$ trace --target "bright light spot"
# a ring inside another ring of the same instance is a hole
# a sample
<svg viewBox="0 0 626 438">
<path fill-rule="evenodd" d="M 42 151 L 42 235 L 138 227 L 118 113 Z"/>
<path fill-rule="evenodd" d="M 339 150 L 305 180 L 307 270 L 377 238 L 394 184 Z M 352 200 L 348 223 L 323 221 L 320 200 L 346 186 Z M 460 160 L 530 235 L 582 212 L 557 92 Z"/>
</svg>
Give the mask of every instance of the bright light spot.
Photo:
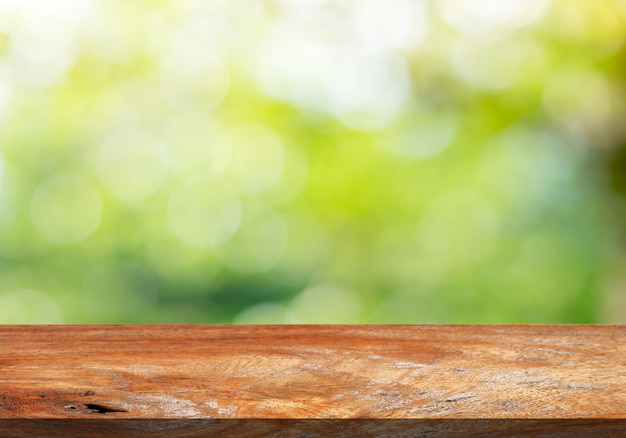
<svg viewBox="0 0 626 438">
<path fill-rule="evenodd" d="M 4 11 L 5 11 L 9 10 L 24 2 L 21 0 L 0 0 L 0 8 Z"/>
<path fill-rule="evenodd" d="M 94 9 L 95 1 L 86 1 L 64 0 L 52 2 L 37 0 L 19 2 L 14 11 L 9 60 L 16 70 L 18 81 L 26 85 L 37 87 L 44 87 L 52 85 L 60 80 L 77 59 L 78 51 L 76 44 L 76 29 L 79 22 Z"/>
<path fill-rule="evenodd" d="M 131 129 L 114 132 L 101 146 L 97 158 L 97 169 L 99 177 L 111 194 L 123 201 L 130 203 L 141 202 L 158 191 L 167 177 L 169 164 L 169 158 L 166 149 L 153 134 L 143 131 Z"/>
<path fill-rule="evenodd" d="M 304 16 L 309 15 L 313 13 L 319 12 L 319 10 L 326 6 L 330 3 L 330 0 L 279 0 L 280 4 L 287 9 L 290 13 Z"/>
<path fill-rule="evenodd" d="M 234 154 L 228 172 L 228 178 L 237 186 L 241 193 L 248 195 L 258 195 L 265 192 L 274 186 L 280 179 L 284 168 L 285 154 L 283 142 L 275 133 L 264 125 L 243 125 L 236 127 L 231 130 L 234 148 Z"/>
<path fill-rule="evenodd" d="M 400 112 L 408 97 L 410 81 L 407 65 L 402 56 L 385 54 L 373 55 L 358 55 L 351 53 L 344 53 L 341 58 L 336 60 L 328 76 L 326 84 L 329 97 L 329 107 L 342 123 L 349 127 L 359 129 L 378 129 L 383 128 L 392 122 Z"/>
<path fill-rule="evenodd" d="M 299 323 L 295 315 L 282 305 L 270 303 L 262 303 L 250 307 L 238 314 L 234 321 L 237 324 L 288 324 Z"/>
<path fill-rule="evenodd" d="M 0 324 L 37 324 L 44 323 L 48 324 L 63 323 L 63 318 L 62 310 L 57 301 L 45 293 L 34 290 L 20 290 L 0 295 Z"/>
<path fill-rule="evenodd" d="M 437 2 L 439 12 L 446 22 L 459 31 L 465 33 L 474 33 L 490 31 L 512 32 L 521 27 L 526 26 L 541 18 L 550 4 L 550 0 L 442 0 Z"/>
<path fill-rule="evenodd" d="M 35 190 L 31 198 L 30 211 L 31 221 L 39 233 L 47 240 L 54 243 L 74 243 L 82 241 L 91 235 L 97 228 L 100 222 L 102 214 L 102 202 L 98 190 L 84 177 L 73 174 L 62 174 L 50 178 L 41 183 Z"/>
<path fill-rule="evenodd" d="M 227 168 L 232 152 L 232 143 L 228 132 L 206 113 L 200 112 L 191 112 L 178 117 L 169 122 L 164 130 L 164 140 L 169 148 L 173 163 L 172 170 L 180 179 L 210 179 L 219 175 Z"/>
<path fill-rule="evenodd" d="M 400 112 L 408 96 L 410 81 L 407 65 L 402 56 L 388 51 L 372 51 L 358 41 L 335 35 L 329 24 L 330 20 L 293 20 L 281 20 L 262 39 L 258 49 L 257 76 L 264 90 L 272 96 L 278 99 L 291 101 L 306 111 L 313 111 L 332 114 L 347 126 L 355 129 L 376 130 L 388 125 Z"/>
<path fill-rule="evenodd" d="M 414 158 L 426 158 L 434 156 L 446 149 L 456 136 L 459 122 L 458 117 L 455 113 L 442 113 L 433 111 L 418 115 L 410 119 L 411 122 L 409 126 L 403 129 L 399 130 L 389 143 L 388 146 L 391 151 L 399 155 Z"/>
<path fill-rule="evenodd" d="M 336 285 L 318 285 L 307 289 L 300 293 L 293 301 L 291 305 L 292 310 L 296 316 L 302 323 L 329 324 L 333 323 L 338 324 L 357 323 L 362 322 L 363 304 L 357 295 L 351 291 Z"/>
<path fill-rule="evenodd" d="M 11 41 L 11 50 L 10 59 L 16 70 L 16 76 L 20 82 L 29 86 L 42 87 L 51 85 L 58 81 L 74 63 L 78 54 L 75 45 L 73 28 L 65 27 L 63 23 L 53 23 L 43 19 L 39 22 L 34 20 L 17 30 Z"/>
<path fill-rule="evenodd" d="M 524 64 L 539 58 L 542 56 L 541 48 L 534 43 L 522 43 L 512 40 L 495 40 L 459 39 L 455 44 L 453 54 L 453 66 L 455 71 L 460 78 L 475 87 L 496 90 L 507 88 L 517 80 L 522 71 Z"/>
<path fill-rule="evenodd" d="M 278 99 L 289 100 L 306 109 L 314 109 L 323 110 L 326 101 L 323 78 L 327 75 L 333 61 L 335 48 L 329 34 L 323 28 L 323 23 L 305 21 L 295 20 L 281 20 L 274 24 L 262 38 L 259 44 L 254 72 L 266 93 Z"/>
<path fill-rule="evenodd" d="M 225 265 L 233 271 L 241 273 L 254 273 L 265 272 L 271 269 L 279 262 L 283 255 L 287 244 L 289 232 L 283 218 L 278 214 L 268 209 L 260 209 L 250 221 L 241 227 L 229 244 L 220 251 L 220 255 Z"/>
<path fill-rule="evenodd" d="M 177 108 L 184 108 L 195 105 L 200 105 L 204 108 L 215 108 L 222 102 L 227 93 L 230 86 L 230 74 L 227 66 L 222 56 L 217 49 L 218 44 L 210 30 L 206 28 L 203 22 L 194 22 L 184 27 L 175 35 L 166 51 L 161 80 L 161 93 L 168 103 Z"/>
<path fill-rule="evenodd" d="M 394 50 L 415 50 L 422 45 L 428 33 L 428 18 L 424 1 L 406 0 L 388 0 L 384 2 L 377 0 L 359 0 L 354 2 L 354 10 L 350 11 L 350 16 L 363 48 L 367 51 Z"/>
<path fill-rule="evenodd" d="M 67 23 L 74 23 L 82 19 L 98 7 L 101 0 L 59 0 L 52 3 L 46 0 L 22 0 L 15 2 L 8 2 L 19 5 L 22 15 L 25 19 L 46 18 L 57 21 L 64 21 Z"/>
<path fill-rule="evenodd" d="M 235 192 L 227 186 L 213 179 L 212 181 L 183 185 L 174 192 L 169 201 L 167 212 L 167 221 L 172 232 L 183 242 L 191 246 L 207 248 L 214 248 L 228 241 L 236 232 L 240 225 L 242 210 L 241 204 Z"/>
<path fill-rule="evenodd" d="M 143 42 L 133 34 L 136 30 L 131 22 L 133 17 L 124 16 L 123 8 L 115 7 L 112 2 L 108 2 L 101 8 L 88 20 L 83 20 L 80 24 L 79 30 L 81 34 L 85 36 L 84 40 L 87 44 L 86 49 L 92 54 L 105 61 L 104 65 L 109 64 L 123 64 L 131 62 L 137 51 L 139 46 Z"/>
</svg>

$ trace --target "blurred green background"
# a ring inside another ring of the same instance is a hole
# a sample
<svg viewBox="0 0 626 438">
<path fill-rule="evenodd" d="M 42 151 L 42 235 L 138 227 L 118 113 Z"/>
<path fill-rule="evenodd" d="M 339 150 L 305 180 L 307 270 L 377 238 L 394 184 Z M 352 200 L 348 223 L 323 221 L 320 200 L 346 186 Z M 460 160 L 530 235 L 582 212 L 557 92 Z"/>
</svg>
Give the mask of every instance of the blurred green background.
<svg viewBox="0 0 626 438">
<path fill-rule="evenodd" d="M 626 205 L 626 1 L 472 0 L 298 0 L 242 1 L 1 0 L 0 11 L 0 323 L 559 323 L 626 322 L 626 278 L 624 240 Z"/>
</svg>

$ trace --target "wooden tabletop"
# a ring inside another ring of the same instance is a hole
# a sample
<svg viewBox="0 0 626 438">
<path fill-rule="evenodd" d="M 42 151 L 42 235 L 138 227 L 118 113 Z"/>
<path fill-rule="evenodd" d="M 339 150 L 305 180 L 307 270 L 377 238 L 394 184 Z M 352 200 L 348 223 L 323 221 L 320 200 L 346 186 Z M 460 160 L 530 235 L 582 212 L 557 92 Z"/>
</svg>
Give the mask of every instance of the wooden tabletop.
<svg viewBox="0 0 626 438">
<path fill-rule="evenodd" d="M 619 436 L 626 428 L 626 326 L 558 325 L 504 326 L 456 325 L 120 325 L 12 325 L 0 326 L 0 436 L 408 436 L 451 436 L 461 431 L 490 436 L 588 436 L 591 430 L 598 436 Z"/>
</svg>

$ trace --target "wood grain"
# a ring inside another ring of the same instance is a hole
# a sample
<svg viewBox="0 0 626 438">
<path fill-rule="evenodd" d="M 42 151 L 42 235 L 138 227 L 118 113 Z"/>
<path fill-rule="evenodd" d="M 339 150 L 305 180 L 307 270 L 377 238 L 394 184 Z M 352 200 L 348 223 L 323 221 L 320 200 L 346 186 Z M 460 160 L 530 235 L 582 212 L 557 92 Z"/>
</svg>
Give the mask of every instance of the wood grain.
<svg viewBox="0 0 626 438">
<path fill-rule="evenodd" d="M 224 326 L 220 325 L 90 326 L 40 326 L 0 326 L 0 436 L 248 436 L 453 436 L 457 433 L 494 436 L 626 436 L 626 326 L 452 326 L 444 325 L 394 326 L 350 325 Z"/>
</svg>

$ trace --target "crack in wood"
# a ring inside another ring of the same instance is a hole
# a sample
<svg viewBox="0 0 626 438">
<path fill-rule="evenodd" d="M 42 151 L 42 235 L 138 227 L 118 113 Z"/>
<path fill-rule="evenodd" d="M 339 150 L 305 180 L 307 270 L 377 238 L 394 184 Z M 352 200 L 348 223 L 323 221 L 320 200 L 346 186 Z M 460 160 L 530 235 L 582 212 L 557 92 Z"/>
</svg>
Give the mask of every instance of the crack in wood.
<svg viewBox="0 0 626 438">
<path fill-rule="evenodd" d="M 104 414 L 109 413 L 127 413 L 128 411 L 124 409 L 116 408 L 97 404 L 93 404 L 89 403 L 91 404 L 85 404 L 84 406 L 90 411 L 96 413 Z"/>
</svg>

